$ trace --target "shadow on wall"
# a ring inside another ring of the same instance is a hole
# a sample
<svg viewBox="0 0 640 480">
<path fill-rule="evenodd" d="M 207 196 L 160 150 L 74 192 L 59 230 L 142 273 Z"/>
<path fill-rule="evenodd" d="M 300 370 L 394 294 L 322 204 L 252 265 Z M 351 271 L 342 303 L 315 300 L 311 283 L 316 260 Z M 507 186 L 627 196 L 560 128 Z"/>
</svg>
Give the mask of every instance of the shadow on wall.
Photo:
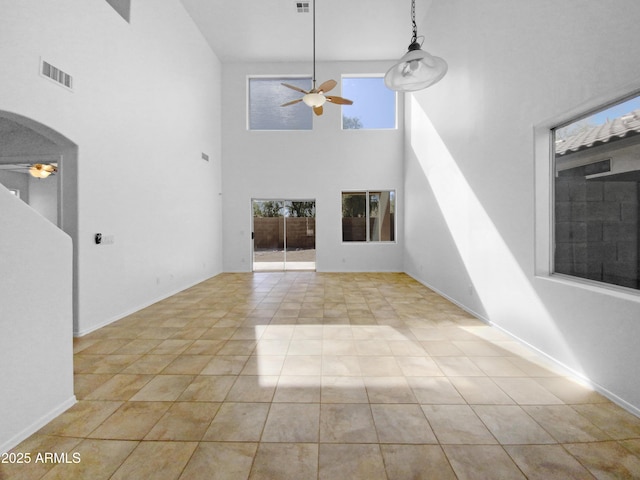
<svg viewBox="0 0 640 480">
<path fill-rule="evenodd" d="M 442 213 L 438 209 L 427 207 L 436 203 L 435 196 L 427 181 L 425 173 L 413 150 L 407 149 L 405 161 L 405 186 L 406 198 L 404 211 L 405 221 L 404 242 L 405 240 L 404 263 L 405 272 L 417 279 L 449 300 L 461 306 L 476 317 L 482 319 L 488 318 L 485 309 L 475 291 L 464 261 L 461 257 Z"/>
<path fill-rule="evenodd" d="M 429 185 L 432 190 L 442 215 L 475 290 L 486 311 L 487 319 L 492 323 L 529 343 L 544 352 L 555 352 L 555 359 L 581 376 L 585 376 L 579 360 L 547 309 L 535 291 L 492 221 L 461 172 L 455 160 L 419 102 L 413 97 L 410 104 L 411 127 L 410 136 L 410 145 Z"/>
</svg>

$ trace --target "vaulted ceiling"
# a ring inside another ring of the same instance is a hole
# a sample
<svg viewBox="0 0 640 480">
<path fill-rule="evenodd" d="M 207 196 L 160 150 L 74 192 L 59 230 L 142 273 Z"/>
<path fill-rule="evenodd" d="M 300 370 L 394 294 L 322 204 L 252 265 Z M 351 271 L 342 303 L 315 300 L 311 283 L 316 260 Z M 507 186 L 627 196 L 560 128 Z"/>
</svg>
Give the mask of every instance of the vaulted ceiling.
<svg viewBox="0 0 640 480">
<path fill-rule="evenodd" d="M 313 38 L 311 4 L 309 13 L 298 13 L 296 0 L 180 0 L 222 62 L 264 62 L 310 61 L 312 57 Z M 316 57 L 321 61 L 393 60 L 404 54 L 412 36 L 410 0 L 316 0 Z M 416 0 L 416 18 L 419 34 L 424 35 L 421 25 L 428 12 L 432 0 Z"/>
</svg>

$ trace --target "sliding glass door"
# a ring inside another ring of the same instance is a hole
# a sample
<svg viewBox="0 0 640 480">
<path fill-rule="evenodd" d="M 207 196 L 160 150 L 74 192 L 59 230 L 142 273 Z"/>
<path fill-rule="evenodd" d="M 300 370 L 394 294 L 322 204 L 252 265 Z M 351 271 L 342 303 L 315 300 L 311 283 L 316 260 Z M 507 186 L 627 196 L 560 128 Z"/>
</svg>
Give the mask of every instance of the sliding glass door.
<svg viewBox="0 0 640 480">
<path fill-rule="evenodd" d="M 278 200 L 255 199 L 252 202 L 253 228 L 253 271 L 315 270 L 315 200 Z"/>
<path fill-rule="evenodd" d="M 308 200 L 306 201 L 285 201 L 285 270 L 315 270 L 316 266 L 315 223 L 315 200 Z"/>
</svg>

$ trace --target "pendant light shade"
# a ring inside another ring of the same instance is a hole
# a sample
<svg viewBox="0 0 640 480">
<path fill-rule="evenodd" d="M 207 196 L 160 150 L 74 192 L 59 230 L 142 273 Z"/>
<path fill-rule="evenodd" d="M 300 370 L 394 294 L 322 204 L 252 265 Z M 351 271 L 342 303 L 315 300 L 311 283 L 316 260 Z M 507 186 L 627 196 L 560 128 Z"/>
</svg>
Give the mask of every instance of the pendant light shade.
<svg viewBox="0 0 640 480">
<path fill-rule="evenodd" d="M 448 67 L 444 59 L 430 54 L 420 48 L 419 44 L 415 43 L 409 47 L 409 51 L 394 65 L 389 69 L 385 76 L 385 84 L 389 89 L 397 91 L 414 91 L 426 88 L 436 83 L 443 78 L 447 71 Z"/>
<path fill-rule="evenodd" d="M 417 28 L 415 20 L 415 0 L 412 0 L 412 12 L 413 36 L 407 53 L 394 65 L 388 70 L 384 78 L 385 84 L 389 89 L 397 91 L 414 91 L 426 88 L 440 81 L 446 74 L 448 66 L 445 60 L 439 57 L 434 56 L 423 50 L 417 40 Z"/>
</svg>

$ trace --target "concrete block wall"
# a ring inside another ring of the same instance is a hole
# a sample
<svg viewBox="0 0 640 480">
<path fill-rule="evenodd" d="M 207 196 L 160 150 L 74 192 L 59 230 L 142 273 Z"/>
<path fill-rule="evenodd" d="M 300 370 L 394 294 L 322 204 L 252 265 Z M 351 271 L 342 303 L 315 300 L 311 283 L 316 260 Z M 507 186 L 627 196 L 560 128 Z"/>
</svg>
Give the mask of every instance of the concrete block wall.
<svg viewBox="0 0 640 480">
<path fill-rule="evenodd" d="M 634 181 L 620 181 L 586 180 L 584 175 L 559 176 L 556 181 L 556 241 L 555 268 L 556 272 L 633 288 L 640 288 L 639 263 L 638 183 Z"/>
<path fill-rule="evenodd" d="M 254 250 L 267 250 L 280 249 L 284 248 L 285 232 L 285 217 L 254 217 Z M 298 248 L 305 249 L 311 249 L 315 248 L 315 218 L 311 217 L 286 217 L 286 245 L 289 250 Z"/>
</svg>

